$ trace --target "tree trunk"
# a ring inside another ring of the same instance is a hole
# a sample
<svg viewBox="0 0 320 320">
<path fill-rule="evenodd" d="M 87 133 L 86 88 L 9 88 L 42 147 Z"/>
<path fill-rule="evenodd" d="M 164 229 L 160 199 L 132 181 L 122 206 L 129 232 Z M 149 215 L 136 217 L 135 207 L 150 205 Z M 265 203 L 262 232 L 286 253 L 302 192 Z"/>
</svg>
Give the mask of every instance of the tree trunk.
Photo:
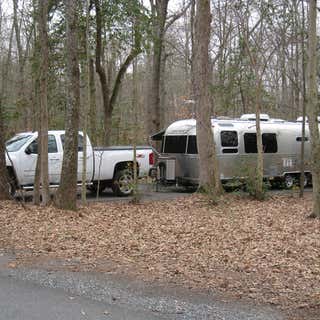
<svg viewBox="0 0 320 320">
<path fill-rule="evenodd" d="M 10 199 L 8 184 L 9 182 L 8 172 L 6 166 L 6 160 L 5 155 L 6 151 L 5 144 L 5 135 L 6 131 L 5 126 L 5 111 L 4 107 L 6 99 L 7 91 L 7 87 L 9 71 L 11 60 L 12 46 L 12 42 L 14 27 L 12 27 L 10 38 L 9 47 L 7 56 L 2 72 L 0 99 L 0 200 L 6 200 Z"/>
<path fill-rule="evenodd" d="M 311 145 L 312 176 L 313 186 L 313 211 L 311 216 L 320 218 L 320 146 L 320 140 L 318 123 L 317 119 L 318 115 L 318 101 L 317 78 L 317 37 L 316 30 L 317 8 L 317 0 L 310 0 L 309 17 L 308 47 L 308 66 L 307 73 L 308 71 L 307 92 L 307 109 L 309 125 Z"/>
<path fill-rule="evenodd" d="M 261 94 L 262 88 L 261 79 L 257 79 L 256 82 L 256 94 L 255 103 L 256 123 L 256 127 L 257 149 L 257 159 L 255 177 L 255 197 L 259 200 L 263 200 L 264 196 L 263 185 L 263 149 L 262 136 L 260 122 L 261 100 Z M 256 73 L 255 77 L 259 77 L 259 74 L 257 70 Z"/>
<path fill-rule="evenodd" d="M 304 193 L 305 177 L 305 137 L 306 115 L 306 86 L 305 71 L 306 67 L 305 50 L 305 21 L 304 2 L 301 2 L 302 12 L 302 24 L 301 47 L 302 55 L 301 66 L 302 82 L 301 86 L 302 91 L 301 95 L 302 97 L 301 101 L 302 107 L 302 135 L 301 148 L 300 169 L 300 188 L 299 197 L 303 197 Z"/>
<path fill-rule="evenodd" d="M 193 85 L 196 109 L 197 119 L 196 129 L 197 133 L 197 141 L 199 156 L 200 175 L 199 179 L 199 188 L 210 194 L 215 202 L 216 201 L 220 188 L 218 187 L 220 183 L 216 156 L 216 152 L 211 123 L 210 114 L 211 106 L 210 108 L 209 83 L 209 56 L 208 52 L 209 48 L 211 16 L 209 0 L 198 0 L 196 8 L 195 41 L 194 61 L 193 62 L 194 81 Z"/>
<path fill-rule="evenodd" d="M 21 27 L 22 23 L 18 19 L 18 10 L 19 12 L 18 4 L 18 0 L 13 0 L 13 23 L 15 31 L 18 56 L 18 82 L 17 99 L 16 106 L 21 114 L 19 128 L 25 130 L 32 130 L 32 116 L 30 108 L 27 100 L 25 86 L 25 68 L 27 55 L 23 51 L 24 49 L 22 44 L 21 33 Z M 27 35 L 26 44 L 26 52 L 28 52 L 29 43 L 30 43 L 32 32 L 31 30 L 29 35 Z M 22 15 L 21 20 L 25 19 Z"/>
<path fill-rule="evenodd" d="M 135 37 L 134 45 L 131 49 L 131 51 L 124 61 L 120 67 L 118 72 L 115 78 L 114 84 L 111 91 L 110 80 L 111 77 L 107 77 L 106 73 L 101 63 L 102 57 L 102 16 L 101 9 L 100 0 L 94 0 L 96 12 L 96 72 L 98 73 L 101 85 L 102 95 L 103 101 L 104 119 L 105 141 L 105 145 L 109 145 L 112 129 L 112 117 L 113 111 L 119 92 L 122 80 L 127 70 L 134 58 L 138 56 L 141 51 L 140 44 L 140 37 L 135 34 L 134 39 Z"/>
<path fill-rule="evenodd" d="M 49 57 L 48 50 L 48 35 L 47 31 L 48 9 L 48 0 L 39 0 L 39 20 L 40 54 L 40 72 L 39 76 L 40 80 L 40 129 L 38 142 L 39 150 L 41 155 L 40 160 L 40 174 L 41 186 L 42 204 L 46 205 L 50 202 L 49 183 L 48 160 L 48 114 L 47 91 L 48 81 L 47 77 L 48 71 L 48 61 Z"/>
<path fill-rule="evenodd" d="M 73 0 L 64 0 L 66 21 L 66 42 L 67 72 L 68 76 L 67 87 L 67 103 L 65 133 L 64 153 L 61 176 L 61 182 L 57 192 L 56 201 L 56 206 L 66 210 L 76 210 L 77 188 L 78 149 L 79 112 L 80 104 L 80 81 L 78 57 L 78 51 L 77 28 L 78 24 L 77 1 Z"/>
<path fill-rule="evenodd" d="M 163 44 L 165 32 L 165 21 L 166 23 L 168 4 L 169 0 L 156 0 L 156 2 L 152 1 L 151 2 L 153 18 L 153 45 L 151 79 L 151 85 L 149 93 L 148 103 L 149 109 L 148 113 L 149 117 L 148 125 L 149 123 L 148 133 L 149 135 L 156 132 L 160 131 L 162 123 L 161 124 L 160 95 L 160 82 L 161 66 L 162 58 Z"/>
<path fill-rule="evenodd" d="M 86 95 L 87 93 L 86 101 L 83 105 L 83 118 L 84 116 L 83 123 L 83 132 L 84 136 L 83 151 L 83 159 L 82 166 L 83 164 L 82 177 L 82 185 L 81 196 L 83 204 L 86 204 L 86 195 L 87 159 L 87 127 L 88 111 L 88 107 L 91 103 L 91 88 L 90 83 L 91 79 L 90 72 L 90 63 L 91 59 L 90 48 L 90 42 L 89 38 L 90 34 L 89 32 L 90 26 L 90 0 L 86 0 L 86 35 L 85 39 L 86 59 Z"/>
<path fill-rule="evenodd" d="M 90 80 L 89 78 L 90 92 L 90 102 L 89 100 L 90 110 L 89 114 L 90 118 L 90 135 L 91 141 L 93 145 L 96 145 L 97 141 L 97 136 L 98 132 L 97 127 L 97 121 L 96 100 L 96 90 L 95 85 L 94 68 L 94 64 L 93 59 L 90 58 L 89 65 L 89 74 Z"/>
<path fill-rule="evenodd" d="M 96 13 L 96 53 L 95 60 L 96 72 L 98 73 L 100 81 L 103 105 L 104 115 L 105 145 L 109 145 L 111 129 L 111 118 L 109 110 L 110 108 L 109 98 L 110 96 L 110 87 L 105 70 L 101 63 L 103 53 L 102 49 L 102 18 L 100 0 L 94 0 Z"/>
</svg>

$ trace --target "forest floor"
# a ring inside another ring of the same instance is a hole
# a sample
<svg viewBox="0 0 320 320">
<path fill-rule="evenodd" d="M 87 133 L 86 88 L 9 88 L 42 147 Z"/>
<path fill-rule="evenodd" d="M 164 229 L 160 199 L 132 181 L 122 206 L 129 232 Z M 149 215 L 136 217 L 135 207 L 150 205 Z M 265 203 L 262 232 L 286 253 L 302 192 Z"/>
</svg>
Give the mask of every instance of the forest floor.
<svg viewBox="0 0 320 320">
<path fill-rule="evenodd" d="M 310 193 L 302 199 L 292 195 L 272 195 L 266 201 L 260 202 L 246 197 L 229 194 L 224 196 L 217 205 L 211 205 L 204 196 L 194 194 L 187 197 L 168 201 L 157 201 L 135 204 L 115 202 L 103 203 L 94 203 L 81 208 L 76 212 L 65 212 L 52 207 L 44 208 L 27 205 L 25 208 L 14 202 L 0 202 L 0 248 L 15 253 L 17 260 L 9 266 L 14 268 L 20 265 L 31 264 L 39 265 L 48 259 L 60 259 L 69 261 L 68 268 L 75 271 L 117 272 L 133 276 L 142 280 L 172 283 L 196 289 L 207 289 L 227 294 L 238 299 L 252 299 L 257 302 L 275 305 L 288 313 L 290 319 L 318 319 L 320 312 L 320 220 L 308 219 L 312 205 Z"/>
</svg>

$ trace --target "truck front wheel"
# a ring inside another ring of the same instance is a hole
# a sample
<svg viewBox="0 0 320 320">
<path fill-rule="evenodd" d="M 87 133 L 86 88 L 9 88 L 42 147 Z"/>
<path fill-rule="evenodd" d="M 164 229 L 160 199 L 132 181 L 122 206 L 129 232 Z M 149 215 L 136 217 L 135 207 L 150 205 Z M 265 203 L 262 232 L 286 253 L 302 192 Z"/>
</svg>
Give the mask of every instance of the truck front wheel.
<svg viewBox="0 0 320 320">
<path fill-rule="evenodd" d="M 127 196 L 131 194 L 133 190 L 133 177 L 132 172 L 128 169 L 122 169 L 124 170 L 120 170 L 115 173 L 114 178 L 112 182 L 112 189 L 114 193 L 118 196 Z"/>
<path fill-rule="evenodd" d="M 13 172 L 12 168 L 9 167 L 8 170 L 8 177 L 9 179 L 8 184 L 8 188 L 9 194 L 13 197 L 15 196 L 17 189 L 17 181 Z"/>
</svg>

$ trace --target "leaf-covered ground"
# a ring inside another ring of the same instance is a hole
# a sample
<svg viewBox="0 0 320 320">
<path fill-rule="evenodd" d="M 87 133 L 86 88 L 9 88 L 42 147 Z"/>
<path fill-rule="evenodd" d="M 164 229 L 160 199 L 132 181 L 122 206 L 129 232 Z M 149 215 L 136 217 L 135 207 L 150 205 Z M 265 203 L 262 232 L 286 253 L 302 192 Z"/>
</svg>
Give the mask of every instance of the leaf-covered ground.
<svg viewBox="0 0 320 320">
<path fill-rule="evenodd" d="M 216 206 L 212 206 L 202 197 L 197 194 L 186 198 L 164 202 L 151 202 L 138 205 L 118 203 L 99 203 L 80 208 L 77 213 L 60 211 L 52 207 L 46 208 L 28 206 L 27 210 L 12 202 L 0 202 L 0 248 L 12 250 L 22 259 L 33 257 L 49 257 L 81 262 L 81 266 L 101 271 L 124 270 L 142 279 L 168 281 L 192 287 L 211 289 L 229 293 L 239 298 L 252 298 L 259 302 L 273 304 L 290 311 L 297 310 L 301 314 L 306 311 L 320 312 L 320 220 L 307 218 L 311 210 L 311 196 L 307 195 L 303 200 L 290 196 L 275 196 L 263 202 L 228 195 Z"/>
</svg>

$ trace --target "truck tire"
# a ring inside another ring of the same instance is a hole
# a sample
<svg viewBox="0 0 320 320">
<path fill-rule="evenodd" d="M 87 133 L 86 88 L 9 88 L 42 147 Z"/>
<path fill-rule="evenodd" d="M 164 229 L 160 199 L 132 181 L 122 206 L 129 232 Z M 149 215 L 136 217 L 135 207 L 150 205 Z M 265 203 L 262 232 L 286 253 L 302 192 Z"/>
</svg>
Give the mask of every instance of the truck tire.
<svg viewBox="0 0 320 320">
<path fill-rule="evenodd" d="M 11 168 L 9 169 L 8 170 L 8 174 L 9 180 L 7 184 L 8 184 L 8 188 L 9 194 L 13 197 L 15 196 L 17 189 L 17 182 L 14 174 Z"/>
<path fill-rule="evenodd" d="M 87 187 L 88 190 L 94 194 L 97 195 L 98 192 L 99 194 L 99 195 L 106 189 L 107 185 L 103 182 L 101 181 L 99 185 L 99 189 L 98 187 L 98 183 L 95 183 Z"/>
<path fill-rule="evenodd" d="M 133 175 L 130 169 L 124 169 L 122 170 L 116 171 L 114 178 L 112 182 L 112 189 L 115 195 L 120 196 L 128 196 L 132 194 L 133 190 Z"/>
<path fill-rule="evenodd" d="M 16 193 L 17 189 L 15 181 L 10 180 L 9 184 L 8 182 L 9 194 L 13 197 L 14 197 Z"/>
</svg>

